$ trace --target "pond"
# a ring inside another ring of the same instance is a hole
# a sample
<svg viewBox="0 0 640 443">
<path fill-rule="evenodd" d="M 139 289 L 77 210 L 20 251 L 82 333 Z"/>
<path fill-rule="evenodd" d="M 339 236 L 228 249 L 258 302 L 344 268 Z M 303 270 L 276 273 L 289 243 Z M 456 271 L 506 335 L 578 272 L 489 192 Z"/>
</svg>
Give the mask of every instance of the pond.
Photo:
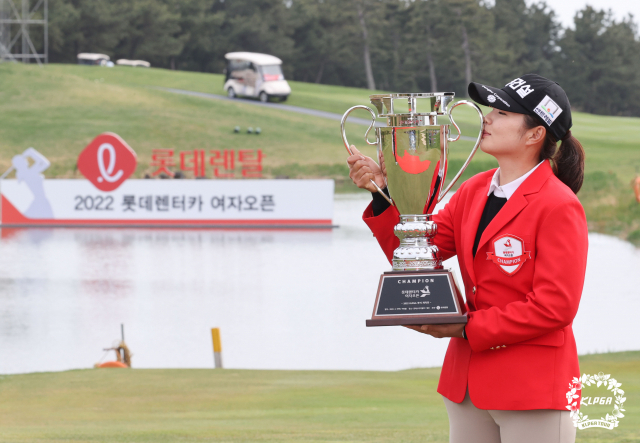
<svg viewBox="0 0 640 443">
<path fill-rule="evenodd" d="M 120 335 L 120 323 L 124 323 L 126 340 L 133 353 L 133 368 L 213 368 L 213 358 L 210 327 L 221 328 L 224 367 L 255 369 L 303 369 L 392 370 L 441 365 L 448 340 L 439 340 L 399 327 L 365 328 L 365 320 L 371 316 L 379 275 L 390 267 L 360 216 L 370 197 L 365 194 L 336 195 L 334 213 L 335 230 L 305 230 L 49 229 L 1 230 L 0 248 L 0 374 L 87 368 L 104 359 L 113 360 L 113 350 L 105 356 L 103 349 L 116 343 Z M 612 237 L 591 233 L 588 267 L 584 293 L 574 328 L 580 353 L 640 349 L 640 337 L 632 333 L 640 305 L 637 289 L 640 285 L 640 252 L 633 245 Z M 458 272 L 455 258 L 445 264 Z"/>
</svg>

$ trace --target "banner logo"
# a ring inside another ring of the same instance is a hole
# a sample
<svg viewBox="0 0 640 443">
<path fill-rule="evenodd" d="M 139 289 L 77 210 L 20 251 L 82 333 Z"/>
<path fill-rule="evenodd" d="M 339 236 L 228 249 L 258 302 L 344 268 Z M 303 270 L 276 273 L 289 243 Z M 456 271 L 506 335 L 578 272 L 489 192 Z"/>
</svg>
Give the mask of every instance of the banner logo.
<svg viewBox="0 0 640 443">
<path fill-rule="evenodd" d="M 39 152 L 32 147 L 30 147 L 21 154 L 15 155 L 12 159 L 12 167 L 16 172 L 16 178 L 19 182 L 23 182 L 29 189 L 34 198 L 24 212 L 24 215 L 29 218 L 40 219 L 54 219 L 51 204 L 44 189 L 44 176 L 42 173 L 50 166 L 50 162 Z"/>
<path fill-rule="evenodd" d="M 492 243 L 494 252 L 487 252 L 487 259 L 492 261 L 507 275 L 511 276 L 518 272 L 526 260 L 531 258 L 530 251 L 525 251 L 523 240 L 516 236 L 510 234 L 506 234 L 494 239 Z"/>
<path fill-rule="evenodd" d="M 78 158 L 78 168 L 83 175 L 98 189 L 105 192 L 109 192 L 116 189 L 128 178 L 132 175 L 136 168 L 137 164 L 137 157 L 134 151 L 124 140 L 114 133 L 103 133 L 94 139 L 81 153 Z"/>
<path fill-rule="evenodd" d="M 571 412 L 571 416 L 576 427 L 582 430 L 592 427 L 596 427 L 611 430 L 618 426 L 620 418 L 624 417 L 624 404 L 626 398 L 619 382 L 608 374 L 604 374 L 601 372 L 595 375 L 584 374 L 579 378 L 575 376 L 569 386 L 569 390 L 566 395 L 568 403 L 566 407 Z M 605 416 L 598 419 L 590 419 L 583 408 L 596 406 L 601 405 L 612 411 Z M 591 387 L 589 394 L 596 394 L 599 396 L 585 396 L 584 386 Z M 580 405 L 577 404 L 580 397 Z"/>
</svg>

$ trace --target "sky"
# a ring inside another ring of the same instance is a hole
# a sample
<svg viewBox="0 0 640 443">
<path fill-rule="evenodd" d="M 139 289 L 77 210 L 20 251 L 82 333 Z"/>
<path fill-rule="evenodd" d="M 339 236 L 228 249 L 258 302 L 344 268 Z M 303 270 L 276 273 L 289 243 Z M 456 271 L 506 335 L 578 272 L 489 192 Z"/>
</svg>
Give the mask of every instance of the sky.
<svg viewBox="0 0 640 443">
<path fill-rule="evenodd" d="M 583 9 L 587 4 L 597 9 L 611 9 L 616 20 L 620 20 L 629 13 L 633 14 L 635 23 L 640 25 L 640 0 L 547 0 L 546 2 L 556 14 L 563 27 L 569 27 L 573 28 L 573 17 L 577 11 Z M 527 4 L 535 3 L 538 1 L 532 0 L 527 0 Z"/>
</svg>

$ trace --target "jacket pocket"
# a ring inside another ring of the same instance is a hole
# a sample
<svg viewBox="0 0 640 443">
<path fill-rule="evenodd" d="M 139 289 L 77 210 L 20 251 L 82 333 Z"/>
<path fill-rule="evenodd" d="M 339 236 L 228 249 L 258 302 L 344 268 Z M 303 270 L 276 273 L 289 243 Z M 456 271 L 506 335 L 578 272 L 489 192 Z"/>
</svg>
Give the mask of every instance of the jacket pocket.
<svg viewBox="0 0 640 443">
<path fill-rule="evenodd" d="M 537 345 L 558 347 L 564 345 L 564 330 L 557 330 L 538 337 L 517 343 L 515 344 L 524 345 Z"/>
</svg>

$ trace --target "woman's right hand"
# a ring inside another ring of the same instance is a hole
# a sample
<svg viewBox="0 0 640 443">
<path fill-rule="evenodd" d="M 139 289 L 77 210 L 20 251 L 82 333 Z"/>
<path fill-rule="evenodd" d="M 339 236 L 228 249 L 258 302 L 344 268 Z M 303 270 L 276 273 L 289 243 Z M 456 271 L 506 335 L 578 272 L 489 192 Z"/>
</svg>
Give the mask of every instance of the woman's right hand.
<svg viewBox="0 0 640 443">
<path fill-rule="evenodd" d="M 382 165 L 382 169 L 372 158 L 362 155 L 354 145 L 349 146 L 353 154 L 347 158 L 347 162 L 350 170 L 349 177 L 351 178 L 355 185 L 362 189 L 365 189 L 371 192 L 377 192 L 377 190 L 371 182 L 372 179 L 381 189 L 386 187 L 386 183 L 384 163 L 382 157 L 380 160 Z"/>
</svg>

